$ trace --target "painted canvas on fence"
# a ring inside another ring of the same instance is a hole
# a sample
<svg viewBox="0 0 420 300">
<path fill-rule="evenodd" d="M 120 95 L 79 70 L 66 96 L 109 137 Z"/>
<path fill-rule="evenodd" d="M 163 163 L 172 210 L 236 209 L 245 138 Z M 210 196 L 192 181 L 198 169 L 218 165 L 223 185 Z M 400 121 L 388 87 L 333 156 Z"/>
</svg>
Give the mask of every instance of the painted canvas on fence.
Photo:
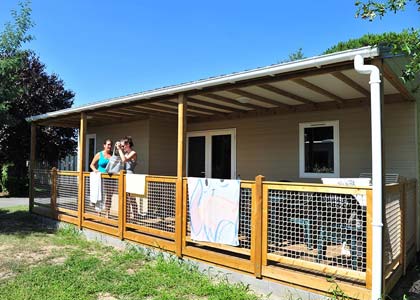
<svg viewBox="0 0 420 300">
<path fill-rule="evenodd" d="M 239 221 L 240 180 L 226 180 L 202 178 L 198 178 L 188 177 L 189 204 L 191 231 L 191 240 L 219 243 L 235 246 L 239 245 L 238 235 Z"/>
</svg>

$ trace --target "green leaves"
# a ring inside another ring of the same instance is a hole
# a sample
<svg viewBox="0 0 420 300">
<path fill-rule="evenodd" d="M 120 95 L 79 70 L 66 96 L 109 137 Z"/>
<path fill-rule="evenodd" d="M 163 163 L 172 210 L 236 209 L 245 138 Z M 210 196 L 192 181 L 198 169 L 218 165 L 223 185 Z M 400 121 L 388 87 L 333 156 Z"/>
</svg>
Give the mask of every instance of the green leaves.
<svg viewBox="0 0 420 300">
<path fill-rule="evenodd" d="M 7 22 L 5 25 L 5 29 L 0 35 L 0 57 L 10 57 L 15 55 L 19 51 L 20 51 L 23 44 L 32 40 L 33 36 L 27 33 L 34 24 L 31 19 L 31 12 L 30 1 L 28 0 L 24 2 L 19 2 L 19 10 L 12 10 L 11 14 L 14 20 L 14 23 Z"/>
<path fill-rule="evenodd" d="M 402 11 L 405 9 L 407 2 L 406 0 L 388 0 L 387 2 L 383 3 L 378 2 L 370 0 L 366 2 L 356 1 L 355 4 L 357 8 L 356 17 L 360 17 L 364 19 L 369 19 L 367 20 L 372 21 L 378 16 L 381 18 L 389 11 L 396 13 L 398 11 Z M 419 6 L 419 12 L 420 10 L 420 1 L 416 0 L 416 2 Z"/>
<path fill-rule="evenodd" d="M 412 28 L 404 30 L 400 33 L 391 32 L 380 34 L 367 34 L 357 39 L 351 39 L 345 42 L 340 42 L 334 46 L 326 50 L 324 53 L 325 54 L 368 46 L 379 46 L 390 51 L 394 55 L 405 55 L 410 58 L 410 62 L 405 67 L 401 74 L 401 79 L 405 82 L 415 79 L 420 73 L 420 30 Z"/>
<path fill-rule="evenodd" d="M 405 82 L 412 80 L 420 74 L 420 36 L 419 29 L 413 29 L 405 30 L 400 34 L 390 33 L 377 36 L 379 38 L 383 38 L 385 43 L 392 49 L 392 53 L 397 54 L 402 54 L 407 55 L 411 59 L 402 72 L 401 79 Z M 364 2 L 356 0 L 355 5 L 357 8 L 356 13 L 356 17 L 360 17 L 367 20 L 372 21 L 378 16 L 381 18 L 388 12 L 396 13 L 399 11 L 404 11 L 408 1 L 414 1 L 414 0 L 389 0 L 384 3 L 382 3 L 375 1 L 369 0 Z M 420 0 L 415 0 L 415 2 L 418 6 L 418 10 L 420 13 Z M 390 35 L 394 35 L 395 40 L 389 39 Z M 370 43 L 369 45 L 379 45 Z"/>
</svg>

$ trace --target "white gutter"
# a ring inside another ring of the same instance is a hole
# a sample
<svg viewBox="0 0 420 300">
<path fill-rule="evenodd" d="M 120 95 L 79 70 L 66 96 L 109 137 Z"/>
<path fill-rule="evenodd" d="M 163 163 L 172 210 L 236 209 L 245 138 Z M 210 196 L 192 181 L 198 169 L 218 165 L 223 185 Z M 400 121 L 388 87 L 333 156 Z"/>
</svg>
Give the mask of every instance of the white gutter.
<svg viewBox="0 0 420 300">
<path fill-rule="evenodd" d="M 354 66 L 356 71 L 362 74 L 370 74 L 371 100 L 371 125 L 372 159 L 372 191 L 373 195 L 372 208 L 372 265 L 372 293 L 371 300 L 381 299 L 382 295 L 382 252 L 383 248 L 382 243 L 382 229 L 383 225 L 382 220 L 383 179 L 382 152 L 382 121 L 381 84 L 380 71 L 375 65 L 364 65 L 363 57 L 357 54 L 354 59 Z"/>
<path fill-rule="evenodd" d="M 332 64 L 347 61 L 352 61 L 355 55 L 360 55 L 363 57 L 375 57 L 379 55 L 379 49 L 375 47 L 367 47 L 314 57 L 297 61 L 280 64 L 223 76 L 173 86 L 127 96 L 94 103 L 74 108 L 66 109 L 30 117 L 26 118 L 26 121 L 30 122 L 38 120 L 67 115 L 73 113 L 91 110 L 140 100 L 186 92 L 194 90 L 199 90 L 208 87 L 230 83 L 267 76 L 274 76 L 278 74 L 306 69 L 307 68 L 315 67 L 319 68 L 324 65 Z"/>
</svg>

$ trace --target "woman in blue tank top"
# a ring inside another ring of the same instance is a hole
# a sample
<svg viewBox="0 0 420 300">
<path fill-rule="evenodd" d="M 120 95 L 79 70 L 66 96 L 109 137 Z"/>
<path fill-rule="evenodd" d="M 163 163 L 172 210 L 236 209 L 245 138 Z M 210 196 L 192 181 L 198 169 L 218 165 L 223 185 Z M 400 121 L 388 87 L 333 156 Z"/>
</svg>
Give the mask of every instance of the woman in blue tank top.
<svg viewBox="0 0 420 300">
<path fill-rule="evenodd" d="M 89 167 L 93 170 L 91 171 L 97 172 L 106 173 L 106 166 L 108 163 L 111 156 L 112 142 L 110 139 L 106 139 L 104 142 L 103 146 L 104 150 L 97 153 L 94 157 Z"/>
</svg>

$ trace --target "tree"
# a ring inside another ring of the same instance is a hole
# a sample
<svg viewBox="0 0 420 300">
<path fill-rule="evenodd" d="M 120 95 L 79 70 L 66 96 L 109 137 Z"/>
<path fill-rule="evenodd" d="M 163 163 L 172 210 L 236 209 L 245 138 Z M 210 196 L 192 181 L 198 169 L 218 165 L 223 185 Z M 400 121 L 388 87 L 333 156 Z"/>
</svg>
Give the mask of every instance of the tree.
<svg viewBox="0 0 420 300">
<path fill-rule="evenodd" d="M 74 93 L 65 89 L 63 81 L 55 74 L 50 75 L 45 72 L 45 65 L 41 63 L 38 57 L 32 53 L 28 53 L 23 59 L 22 64 L 14 81 L 14 85 L 20 87 L 22 91 L 10 102 L 8 110 L 9 117 L 13 122 L 6 124 L 0 130 L 0 147 L 3 152 L 2 160 L 14 163 L 16 169 L 20 169 L 25 163 L 29 156 L 30 138 L 30 126 L 25 120 L 26 117 L 71 107 L 73 103 Z M 38 159 L 47 161 L 53 164 L 74 150 L 76 144 L 74 130 L 69 128 L 41 127 L 37 136 L 37 147 Z"/>
<path fill-rule="evenodd" d="M 299 48 L 298 50 L 288 55 L 288 59 L 280 61 L 280 63 L 283 63 L 290 62 L 306 58 L 302 50 L 302 48 Z"/>
<path fill-rule="evenodd" d="M 0 35 L 0 125 L 12 122 L 7 113 L 7 110 L 11 99 L 15 97 L 20 90 L 18 87 L 13 86 L 13 83 L 16 78 L 17 71 L 20 67 L 24 53 L 25 52 L 21 48 L 24 43 L 32 40 L 34 38 L 27 32 L 33 25 L 33 24 L 30 18 L 31 10 L 28 1 L 23 3 L 19 3 L 20 11 L 12 10 L 11 13 L 14 19 L 14 23 L 6 22 L 4 31 Z M 0 156 L 2 154 L 0 148 Z"/>
<path fill-rule="evenodd" d="M 71 107 L 73 103 L 74 93 L 65 89 L 63 81 L 55 74 L 50 75 L 46 73 L 45 66 L 32 51 L 22 49 L 23 44 L 32 40 L 32 36 L 27 33 L 33 24 L 30 18 L 31 13 L 30 2 L 19 3 L 20 11 L 11 11 L 15 23 L 7 23 L 3 31 L 0 35 L 0 165 L 13 165 L 8 174 L 13 180 L 8 184 L 27 186 L 27 173 L 26 162 L 29 158 L 30 144 L 30 126 L 24 119 L 29 116 Z M 47 127 L 41 127 L 37 135 L 37 147 L 38 159 L 54 163 L 59 159 L 74 151 L 76 145 L 75 138 L 75 131 L 71 129 Z M 22 193 L 26 191 L 20 189 Z"/>
<path fill-rule="evenodd" d="M 420 30 L 412 28 L 403 32 L 399 39 L 393 42 L 392 41 L 388 41 L 394 54 L 400 54 L 402 53 L 410 57 L 410 62 L 405 67 L 405 69 L 401 75 L 402 80 L 406 82 L 415 78 L 420 75 Z M 384 3 L 370 0 L 366 2 L 358 1 L 354 2 L 357 8 L 356 17 L 359 17 L 373 21 L 378 15 L 381 19 L 386 13 L 391 12 L 396 13 L 399 11 L 403 11 L 407 5 L 407 0 L 389 0 Z M 418 11 L 420 12 L 420 0 L 409 0 L 408 1 L 415 1 L 418 7 Z"/>
<path fill-rule="evenodd" d="M 381 19 L 387 12 L 392 12 L 396 13 L 405 9 L 407 2 L 407 0 L 393 0 L 389 0 L 384 3 L 382 3 L 375 1 L 368 0 L 367 2 L 356 1 L 355 4 L 357 8 L 356 17 L 360 17 L 364 19 L 369 19 L 369 21 L 373 21 L 378 15 Z M 418 7 L 418 11 L 420 12 L 420 0 L 415 0 Z M 409 1 L 414 1 L 412 0 L 408 0 Z"/>
</svg>

